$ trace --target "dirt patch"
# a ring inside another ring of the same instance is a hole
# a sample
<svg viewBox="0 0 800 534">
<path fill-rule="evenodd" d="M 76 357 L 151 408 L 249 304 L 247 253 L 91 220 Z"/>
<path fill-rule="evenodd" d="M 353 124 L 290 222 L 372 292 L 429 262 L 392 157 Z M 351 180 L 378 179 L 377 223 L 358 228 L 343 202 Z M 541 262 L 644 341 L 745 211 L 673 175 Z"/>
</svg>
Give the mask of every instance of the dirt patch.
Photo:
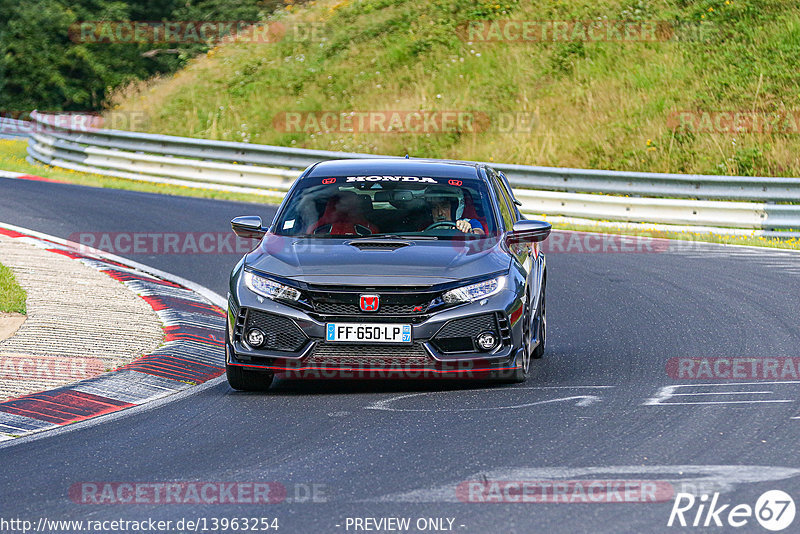
<svg viewBox="0 0 800 534">
<path fill-rule="evenodd" d="M 0 312 L 0 341 L 7 339 L 14 335 L 19 328 L 26 320 L 26 316 L 21 314 Z"/>
</svg>

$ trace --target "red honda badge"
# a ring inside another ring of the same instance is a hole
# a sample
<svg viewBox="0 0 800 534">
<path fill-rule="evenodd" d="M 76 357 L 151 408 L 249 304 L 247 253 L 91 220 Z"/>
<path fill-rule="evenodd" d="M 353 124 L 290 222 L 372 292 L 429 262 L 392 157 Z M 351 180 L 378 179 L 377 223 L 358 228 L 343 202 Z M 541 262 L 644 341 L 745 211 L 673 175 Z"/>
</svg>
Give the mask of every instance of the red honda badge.
<svg viewBox="0 0 800 534">
<path fill-rule="evenodd" d="M 374 312 L 378 311 L 379 305 L 379 295 L 360 295 L 360 309 L 365 312 Z"/>
</svg>

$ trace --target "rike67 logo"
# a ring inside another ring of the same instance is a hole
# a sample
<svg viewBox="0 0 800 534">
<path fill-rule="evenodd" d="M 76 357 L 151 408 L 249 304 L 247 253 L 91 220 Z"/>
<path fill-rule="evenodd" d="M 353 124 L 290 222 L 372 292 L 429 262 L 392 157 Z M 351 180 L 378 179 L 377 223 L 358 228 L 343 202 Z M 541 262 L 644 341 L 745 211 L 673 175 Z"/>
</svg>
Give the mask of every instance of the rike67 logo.
<svg viewBox="0 0 800 534">
<path fill-rule="evenodd" d="M 781 490 L 771 490 L 762 494 L 757 500 L 754 507 L 744 503 L 735 505 L 729 504 L 719 504 L 720 493 L 714 493 L 710 500 L 708 495 L 704 494 L 699 497 L 689 493 L 677 493 L 668 521 L 667 526 L 696 527 L 731 527 L 738 528 L 748 525 L 754 517 L 761 526 L 770 531 L 782 531 L 793 523 L 796 512 L 795 504 L 791 496 Z"/>
</svg>

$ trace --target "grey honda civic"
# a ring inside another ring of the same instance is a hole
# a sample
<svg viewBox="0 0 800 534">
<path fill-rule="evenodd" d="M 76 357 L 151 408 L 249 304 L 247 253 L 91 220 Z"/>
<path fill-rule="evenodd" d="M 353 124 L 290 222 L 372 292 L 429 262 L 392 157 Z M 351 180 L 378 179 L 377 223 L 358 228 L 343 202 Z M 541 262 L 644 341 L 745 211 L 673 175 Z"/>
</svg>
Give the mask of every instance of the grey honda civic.
<svg viewBox="0 0 800 534">
<path fill-rule="evenodd" d="M 257 239 L 258 244 L 236 264 L 230 277 L 226 345 L 226 376 L 233 389 L 249 391 L 268 389 L 274 378 L 443 378 L 482 379 L 522 382 L 527 378 L 531 359 L 542 358 L 546 343 L 546 261 L 538 243 L 550 235 L 550 223 L 524 219 L 504 173 L 480 163 L 396 158 L 325 161 L 311 166 L 296 180 L 267 227 L 258 216 L 239 216 L 230 223 L 238 237 Z"/>
</svg>

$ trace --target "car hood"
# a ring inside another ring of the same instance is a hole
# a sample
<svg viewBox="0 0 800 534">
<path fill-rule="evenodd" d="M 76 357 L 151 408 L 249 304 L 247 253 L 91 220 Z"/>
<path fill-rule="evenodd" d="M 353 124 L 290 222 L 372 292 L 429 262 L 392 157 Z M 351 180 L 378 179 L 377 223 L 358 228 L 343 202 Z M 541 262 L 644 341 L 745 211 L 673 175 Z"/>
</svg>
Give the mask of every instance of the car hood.
<svg viewBox="0 0 800 534">
<path fill-rule="evenodd" d="M 378 285 L 430 285 L 472 278 L 482 275 L 507 270 L 510 264 L 510 255 L 500 239 L 490 238 L 473 240 L 407 241 L 408 245 L 392 249 L 360 248 L 349 244 L 353 239 L 311 239 L 267 234 L 256 249 L 246 256 L 246 266 L 258 271 L 311 284 Z M 399 242 L 392 240 L 381 240 L 391 245 Z"/>
</svg>

